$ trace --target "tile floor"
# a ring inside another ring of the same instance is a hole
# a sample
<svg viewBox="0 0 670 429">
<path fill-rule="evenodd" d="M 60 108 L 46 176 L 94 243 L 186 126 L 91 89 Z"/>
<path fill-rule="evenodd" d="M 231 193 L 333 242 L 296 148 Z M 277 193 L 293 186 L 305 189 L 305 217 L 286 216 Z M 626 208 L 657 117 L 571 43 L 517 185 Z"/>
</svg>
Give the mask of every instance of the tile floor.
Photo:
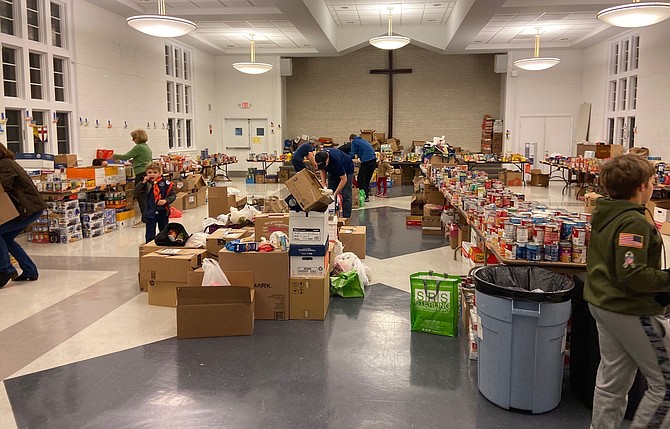
<svg viewBox="0 0 670 429">
<path fill-rule="evenodd" d="M 403 228 L 410 199 L 408 189 L 393 188 L 388 199 L 373 198 L 364 209 L 355 210 L 351 222 L 368 226 L 368 256 L 364 262 L 372 269 L 373 283 L 365 300 L 333 300 L 326 322 L 259 322 L 253 337 L 176 341 L 174 309 L 146 305 L 147 297 L 137 289 L 137 246 L 142 242 L 145 230 L 127 228 L 99 237 L 65 245 L 22 243 L 41 269 L 38 282 L 10 283 L 0 291 L 0 387 L 0 428 L 151 427 L 318 428 L 442 426 L 486 429 L 504 427 L 534 428 L 587 427 L 590 414 L 565 387 L 561 404 L 555 411 L 538 416 L 501 410 L 484 399 L 476 389 L 476 366 L 466 358 L 466 340 L 408 332 L 409 275 L 413 272 L 432 269 L 457 274 L 467 273 L 469 267 L 441 239 Z M 577 210 L 583 206 L 570 195 L 562 195 L 559 182 L 547 188 L 515 187 L 530 199 Z M 247 195 L 285 195 L 284 185 L 246 185 L 235 179 L 234 185 Z M 200 230 L 206 207 L 184 212 L 183 222 L 189 232 Z"/>
</svg>

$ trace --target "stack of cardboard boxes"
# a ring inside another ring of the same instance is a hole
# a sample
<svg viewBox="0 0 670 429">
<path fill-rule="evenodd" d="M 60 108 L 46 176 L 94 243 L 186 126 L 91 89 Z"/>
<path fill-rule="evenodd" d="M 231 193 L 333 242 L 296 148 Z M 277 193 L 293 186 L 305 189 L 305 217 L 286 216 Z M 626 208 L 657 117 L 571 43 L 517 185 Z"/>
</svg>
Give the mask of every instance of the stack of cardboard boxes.
<svg viewBox="0 0 670 429">
<path fill-rule="evenodd" d="M 185 179 L 173 182 L 175 183 L 175 191 L 177 194 L 177 198 L 171 206 L 179 210 L 186 210 L 195 208 L 206 204 L 207 198 L 207 187 L 204 178 L 199 174 L 193 174 Z"/>
<path fill-rule="evenodd" d="M 231 212 L 231 208 L 242 208 L 246 203 L 246 197 L 229 194 L 228 187 L 223 186 L 207 187 L 207 194 L 208 216 L 212 218 L 215 218 L 222 214 L 227 214 Z"/>
</svg>

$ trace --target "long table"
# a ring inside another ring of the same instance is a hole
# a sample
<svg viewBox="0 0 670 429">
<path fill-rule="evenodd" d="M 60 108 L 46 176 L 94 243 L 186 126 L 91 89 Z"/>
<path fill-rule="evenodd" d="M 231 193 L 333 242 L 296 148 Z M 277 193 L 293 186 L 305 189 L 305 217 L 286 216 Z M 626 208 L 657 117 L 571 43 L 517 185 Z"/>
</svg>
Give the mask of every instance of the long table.
<svg viewBox="0 0 670 429">
<path fill-rule="evenodd" d="M 469 172 L 477 167 L 489 165 L 494 165 L 492 166 L 499 165 L 501 169 L 503 164 L 510 164 L 517 168 L 520 172 L 525 173 L 525 165 L 529 163 L 526 161 L 497 161 L 493 162 L 489 161 L 467 161 L 457 160 L 457 163 L 463 165 L 467 165 Z"/>
<path fill-rule="evenodd" d="M 577 184 L 579 188 L 576 195 L 577 199 L 589 186 L 599 186 L 599 174 L 552 162 L 546 161 L 540 161 L 541 164 L 549 166 L 550 170 L 550 178 L 558 178 L 564 181 L 565 185 L 562 191 L 562 195 L 569 189 L 572 184 Z"/>
</svg>

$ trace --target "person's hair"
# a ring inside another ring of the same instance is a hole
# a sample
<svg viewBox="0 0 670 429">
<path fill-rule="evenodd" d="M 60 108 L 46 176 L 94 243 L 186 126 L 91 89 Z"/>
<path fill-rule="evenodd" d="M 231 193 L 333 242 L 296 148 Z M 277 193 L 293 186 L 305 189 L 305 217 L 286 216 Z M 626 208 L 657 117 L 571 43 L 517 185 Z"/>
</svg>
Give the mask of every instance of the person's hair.
<svg viewBox="0 0 670 429">
<path fill-rule="evenodd" d="M 15 159 L 15 156 L 13 152 L 8 149 L 2 144 L 0 144 L 0 159 L 8 158 L 9 159 Z"/>
<path fill-rule="evenodd" d="M 349 139 L 349 140 L 353 140 L 355 138 L 359 136 L 356 134 L 350 134 Z"/>
<path fill-rule="evenodd" d="M 607 161 L 602 165 L 600 173 L 600 179 L 602 184 L 609 195 L 613 199 L 627 200 L 635 196 L 640 186 L 647 182 L 655 173 L 652 163 L 642 157 L 632 154 L 624 154 Z"/>
<path fill-rule="evenodd" d="M 133 139 L 137 139 L 135 143 L 137 144 L 142 143 L 144 143 L 148 141 L 148 136 L 146 131 L 142 129 L 135 129 L 137 130 L 133 130 L 130 134 Z"/>
<path fill-rule="evenodd" d="M 162 173 L 162 167 L 160 163 L 155 161 L 151 161 L 146 167 L 146 170 L 154 170 L 160 172 L 158 173 Z"/>
<path fill-rule="evenodd" d="M 92 166 L 102 166 L 103 164 L 106 160 L 102 158 L 97 158 L 92 160 Z"/>
<path fill-rule="evenodd" d="M 321 151 L 315 154 L 315 160 L 317 164 L 319 170 L 322 170 L 326 168 L 326 162 L 329 157 L 328 152 L 324 151 Z"/>
</svg>

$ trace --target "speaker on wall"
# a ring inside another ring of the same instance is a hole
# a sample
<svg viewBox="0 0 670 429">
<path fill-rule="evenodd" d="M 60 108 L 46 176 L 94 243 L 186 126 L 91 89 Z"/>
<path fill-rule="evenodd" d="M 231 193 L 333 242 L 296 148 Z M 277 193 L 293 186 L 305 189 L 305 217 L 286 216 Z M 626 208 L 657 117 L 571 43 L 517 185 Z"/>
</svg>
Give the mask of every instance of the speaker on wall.
<svg viewBox="0 0 670 429">
<path fill-rule="evenodd" d="M 494 72 L 497 73 L 507 73 L 508 55 L 506 54 L 496 54 L 494 57 Z"/>
<path fill-rule="evenodd" d="M 285 76 L 291 76 L 292 74 L 292 59 L 290 58 L 281 58 L 280 61 L 280 76 L 284 77 Z"/>
</svg>

